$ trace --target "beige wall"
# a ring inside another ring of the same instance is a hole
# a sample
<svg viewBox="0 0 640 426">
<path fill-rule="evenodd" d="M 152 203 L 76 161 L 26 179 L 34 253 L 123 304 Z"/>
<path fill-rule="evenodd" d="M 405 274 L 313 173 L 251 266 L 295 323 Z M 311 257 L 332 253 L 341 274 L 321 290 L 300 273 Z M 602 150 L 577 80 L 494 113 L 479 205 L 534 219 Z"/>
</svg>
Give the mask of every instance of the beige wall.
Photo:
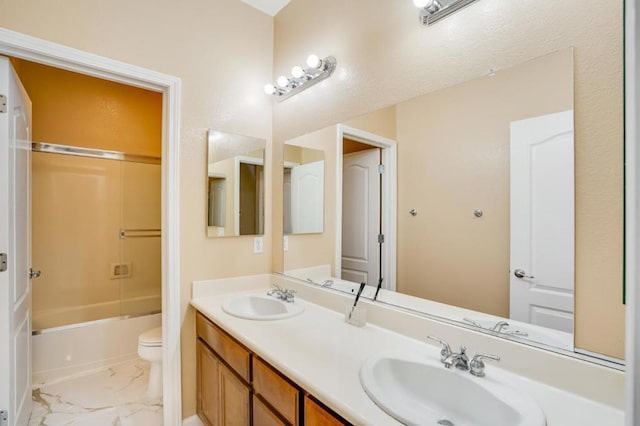
<svg viewBox="0 0 640 426">
<path fill-rule="evenodd" d="M 158 93 L 14 58 L 12 62 L 33 104 L 33 141 L 53 143 L 98 149 L 119 151 L 131 154 L 161 157 L 162 107 L 162 95 Z"/>
<path fill-rule="evenodd" d="M 253 255 L 252 237 L 225 239 L 208 239 L 205 234 L 206 131 L 210 128 L 267 139 L 267 162 L 271 157 L 271 101 L 262 90 L 264 83 L 272 81 L 273 19 L 237 0 L 194 0 L 187 4 L 168 0 L 131 2 L 122 0 L 107 2 L 92 0 L 71 0 L 63 3 L 28 0 L 1 0 L 0 5 L 0 26 L 122 61 L 179 77 L 182 81 L 180 160 L 181 172 L 181 270 L 182 304 L 184 316 L 182 332 L 183 392 L 183 413 L 185 417 L 195 413 L 195 329 L 193 313 L 189 306 L 192 280 L 269 272 L 271 268 L 271 233 L 265 234 L 265 253 Z M 268 186 L 266 230 L 270 230 L 270 190 Z M 267 169 L 266 182 L 271 180 L 271 169 Z"/>
<path fill-rule="evenodd" d="M 397 290 L 404 293 L 508 318 L 509 314 L 510 226 L 510 122 L 573 109 L 573 50 L 565 49 L 499 72 L 493 77 L 485 77 L 415 98 L 397 105 L 398 176 L 398 213 Z M 476 208 L 484 211 L 483 218 L 477 218 L 472 214 Z M 419 214 L 414 217 L 406 213 L 415 208 Z"/>
<path fill-rule="evenodd" d="M 555 3 L 552 11 L 545 2 L 484 0 L 466 8 L 450 18 L 430 27 L 417 24 L 417 10 L 410 1 L 375 0 L 327 1 L 295 0 L 276 16 L 274 34 L 274 75 L 287 73 L 292 65 L 302 63 L 311 50 L 319 55 L 335 54 L 339 65 L 331 78 L 290 100 L 274 105 L 274 153 L 281 155 L 281 145 L 284 140 L 443 88 L 448 87 L 486 75 L 490 68 L 500 70 L 570 46 L 575 48 L 575 108 L 576 164 L 580 165 L 576 177 L 576 211 L 583 212 L 576 220 L 576 322 L 575 339 L 577 347 L 621 358 L 624 354 L 624 308 L 621 304 L 622 285 L 623 213 L 623 176 L 622 163 L 623 145 L 622 2 L 613 2 L 603 9 L 597 0 L 570 0 Z M 274 238 L 274 269 L 279 270 L 279 260 L 280 241 Z M 282 200 L 274 193 L 275 215 Z M 593 24 L 593 12 L 599 10 L 597 26 Z M 308 31 L 308 28 L 331 28 L 330 31 Z M 274 180 L 274 188 L 281 188 L 277 175 Z M 281 228 L 274 227 L 274 235 L 279 235 Z M 361 19 L 365 10 L 368 19 Z"/>
</svg>

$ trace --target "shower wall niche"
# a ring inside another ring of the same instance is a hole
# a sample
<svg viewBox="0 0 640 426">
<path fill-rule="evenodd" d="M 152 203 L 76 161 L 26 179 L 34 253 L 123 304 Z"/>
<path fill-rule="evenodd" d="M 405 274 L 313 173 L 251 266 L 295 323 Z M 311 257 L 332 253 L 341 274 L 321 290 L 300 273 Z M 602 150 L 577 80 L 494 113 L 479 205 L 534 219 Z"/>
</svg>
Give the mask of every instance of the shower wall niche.
<svg viewBox="0 0 640 426">
<path fill-rule="evenodd" d="M 161 306 L 161 170 L 159 158 L 119 155 L 134 160 L 121 160 L 98 158 L 102 151 L 57 146 L 53 151 L 61 151 L 65 154 L 33 151 L 32 158 L 32 255 L 34 268 L 42 271 L 41 277 L 33 281 L 33 329 L 35 333 L 49 329 L 110 318 L 137 316 L 160 312 Z"/>
</svg>

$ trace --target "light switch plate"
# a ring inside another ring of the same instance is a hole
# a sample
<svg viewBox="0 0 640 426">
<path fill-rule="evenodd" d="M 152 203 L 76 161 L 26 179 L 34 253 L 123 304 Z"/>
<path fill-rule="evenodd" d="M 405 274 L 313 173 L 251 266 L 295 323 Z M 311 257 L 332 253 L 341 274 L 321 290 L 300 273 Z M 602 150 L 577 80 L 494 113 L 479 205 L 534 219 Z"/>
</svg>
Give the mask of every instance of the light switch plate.
<svg viewBox="0 0 640 426">
<path fill-rule="evenodd" d="M 263 237 L 255 237 L 254 240 L 254 253 L 263 253 Z"/>
<path fill-rule="evenodd" d="M 289 247 L 289 242 L 288 235 L 284 235 L 283 238 L 283 251 L 288 251 Z"/>
</svg>

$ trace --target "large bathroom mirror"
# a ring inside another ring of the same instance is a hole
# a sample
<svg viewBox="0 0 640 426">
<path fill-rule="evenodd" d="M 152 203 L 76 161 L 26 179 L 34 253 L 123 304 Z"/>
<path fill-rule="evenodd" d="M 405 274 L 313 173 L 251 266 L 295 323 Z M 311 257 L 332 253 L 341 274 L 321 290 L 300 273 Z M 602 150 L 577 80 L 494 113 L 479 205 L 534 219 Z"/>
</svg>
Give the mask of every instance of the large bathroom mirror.
<svg viewBox="0 0 640 426">
<path fill-rule="evenodd" d="M 223 237 L 253 235 L 264 235 L 264 157 L 266 140 L 211 130 L 208 132 L 207 145 L 208 150 L 206 196 L 207 203 L 206 230 L 208 237 Z"/>
<path fill-rule="evenodd" d="M 284 147 L 283 194 L 283 214 L 284 218 L 283 229 L 285 235 L 300 234 L 323 233 L 324 226 L 324 151 L 304 146 L 287 143 Z"/>
<path fill-rule="evenodd" d="M 500 15 L 501 1 L 483 0 L 451 19 L 424 30 L 424 38 L 437 39 L 448 46 L 428 46 L 446 56 L 431 58 L 437 66 L 408 55 L 409 47 L 396 47 L 393 64 L 406 72 L 408 81 L 424 89 L 390 103 L 376 101 L 393 98 L 384 87 L 404 88 L 401 76 L 378 85 L 349 68 L 356 62 L 366 64 L 385 55 L 373 43 L 363 50 L 350 45 L 343 71 L 338 64 L 336 87 L 346 86 L 363 77 L 371 91 L 358 88 L 359 101 L 338 93 L 319 94 L 276 108 L 284 144 L 307 145 L 325 151 L 325 228 L 319 236 L 289 235 L 282 271 L 287 275 L 350 293 L 359 282 L 366 281 L 365 297 L 373 297 L 378 284 L 388 291 L 378 301 L 418 310 L 450 322 L 528 344 L 614 365 L 624 363 L 624 307 L 622 303 L 623 249 L 622 12 L 620 4 L 607 14 L 607 24 L 595 29 L 572 15 L 581 2 L 570 2 L 554 12 L 566 26 L 556 25 L 543 29 L 521 22 L 532 34 L 512 28 L 514 38 L 499 44 L 513 56 L 503 60 L 490 41 L 473 43 L 447 38 L 458 31 L 473 40 L 469 27 L 481 34 L 489 17 L 525 12 L 532 16 L 540 12 L 534 5 L 520 4 Z M 484 69 L 456 82 L 448 75 L 463 75 L 453 46 L 474 55 L 469 65 L 484 64 Z M 314 103 L 323 114 L 339 118 L 328 123 L 309 114 L 287 122 L 292 113 Z M 313 7 L 294 3 L 280 18 L 288 38 L 296 32 L 283 25 Z M 420 77 L 405 65 L 421 63 L 432 71 Z M 339 102 L 361 107 L 365 115 L 353 115 Z M 418 31 L 396 28 L 405 38 L 417 37 Z M 525 51 L 538 53 L 514 62 L 513 57 Z M 401 41 L 392 36 L 377 35 L 388 43 Z M 593 39 L 603 40 L 597 53 Z M 318 99 L 335 103 L 326 108 Z M 510 63 L 493 68 L 492 63 Z M 365 102 L 378 108 L 362 107 Z"/>
<path fill-rule="evenodd" d="M 573 48 L 567 48 L 482 77 L 408 100 L 360 118 L 354 127 L 345 122 L 337 133 L 334 126 L 293 139 L 296 144 L 313 145 L 340 155 L 332 157 L 334 174 L 327 188 L 331 200 L 339 200 L 342 207 L 335 217 L 335 227 L 327 229 L 326 250 L 308 249 L 303 256 L 291 249 L 285 254 L 285 273 L 316 282 L 333 281 L 337 289 L 344 280 L 347 291 L 362 282 L 448 305 L 440 308 L 435 304 L 430 313 L 481 327 L 497 331 L 573 350 L 574 238 L 574 199 Z M 380 147 L 380 136 L 363 132 L 368 120 L 386 120 L 395 127 L 396 139 Z M 395 148 L 398 160 L 389 164 L 385 152 Z M 288 181 L 285 173 L 284 192 L 286 201 Z M 425 125 L 425 116 L 434 118 Z"/>
</svg>

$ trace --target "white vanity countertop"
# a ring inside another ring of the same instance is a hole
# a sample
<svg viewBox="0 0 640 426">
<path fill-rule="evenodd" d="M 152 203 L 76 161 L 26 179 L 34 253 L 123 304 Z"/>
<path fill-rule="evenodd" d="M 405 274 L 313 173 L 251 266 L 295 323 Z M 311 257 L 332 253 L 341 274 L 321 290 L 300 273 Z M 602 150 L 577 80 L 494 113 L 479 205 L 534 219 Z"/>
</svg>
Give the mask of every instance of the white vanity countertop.
<svg viewBox="0 0 640 426">
<path fill-rule="evenodd" d="M 263 285 L 250 289 L 243 285 L 241 291 L 231 289 L 227 286 L 217 286 L 211 282 L 206 292 L 198 292 L 191 303 L 195 308 L 301 387 L 349 421 L 357 425 L 396 425 L 400 424 L 375 405 L 364 392 L 359 380 L 359 369 L 367 358 L 392 350 L 404 352 L 430 352 L 435 359 L 439 358 L 439 351 L 436 347 L 368 323 L 360 329 L 344 322 L 344 315 L 299 298 L 307 308 L 302 314 L 292 318 L 275 321 L 256 321 L 237 318 L 226 313 L 221 308 L 222 301 L 242 293 L 265 293 L 269 289 Z M 624 425 L 623 411 L 508 372 L 491 364 L 487 366 L 487 375 L 495 374 L 513 387 L 527 393 L 539 403 L 547 418 L 547 426 Z"/>
</svg>

